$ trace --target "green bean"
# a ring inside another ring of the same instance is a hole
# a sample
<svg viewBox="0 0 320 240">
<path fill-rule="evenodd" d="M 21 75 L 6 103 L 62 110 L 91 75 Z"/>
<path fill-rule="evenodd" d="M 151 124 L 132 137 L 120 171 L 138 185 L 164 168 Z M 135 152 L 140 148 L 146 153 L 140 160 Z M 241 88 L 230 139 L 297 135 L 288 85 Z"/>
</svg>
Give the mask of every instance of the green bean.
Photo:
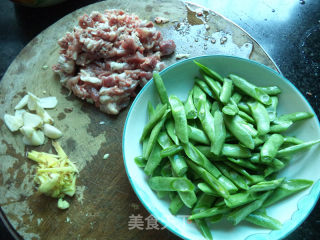
<svg viewBox="0 0 320 240">
<path fill-rule="evenodd" d="M 220 195 L 207 184 L 202 182 L 200 183 L 197 184 L 197 185 L 200 190 L 206 194 L 212 196 L 218 196 Z"/>
<path fill-rule="evenodd" d="M 220 155 L 221 151 L 224 149 L 226 144 L 224 144 L 226 137 L 226 131 L 224 122 L 223 115 L 218 109 L 214 114 L 214 126 L 213 131 L 214 129 L 214 135 L 213 133 L 214 138 L 213 145 L 211 145 L 212 152 L 216 155 Z M 207 114 L 210 114 L 208 111 Z"/>
<path fill-rule="evenodd" d="M 248 114 L 251 114 L 251 111 L 248 105 L 246 104 L 248 103 L 243 102 L 239 102 L 238 104 L 238 108 L 242 111 Z"/>
<path fill-rule="evenodd" d="M 257 184 L 251 186 L 249 190 L 249 192 L 254 192 L 267 191 L 276 189 L 279 185 L 283 182 L 284 178 L 280 178 L 278 179 L 269 181 L 265 181 L 257 183 Z"/>
<path fill-rule="evenodd" d="M 239 111 L 236 105 L 229 104 L 227 105 L 222 108 L 222 112 L 227 115 L 231 116 L 235 116 L 238 112 Z"/>
<path fill-rule="evenodd" d="M 255 122 L 255 120 L 253 118 L 243 111 L 239 110 L 238 114 L 239 114 L 240 117 L 244 119 L 248 122 L 254 124 Z"/>
<path fill-rule="evenodd" d="M 159 145 L 157 144 L 155 144 L 149 158 L 148 159 L 146 165 L 144 169 L 145 173 L 149 176 L 152 175 L 153 172 L 160 163 L 161 161 L 160 150 L 161 150 Z"/>
<path fill-rule="evenodd" d="M 220 163 L 216 163 L 217 168 L 228 178 L 238 187 L 245 190 L 248 190 L 249 188 L 244 178 L 239 174 L 232 169 L 225 165 Z"/>
<path fill-rule="evenodd" d="M 225 206 L 220 206 L 222 207 L 216 207 L 210 208 L 208 209 L 195 214 L 193 214 L 187 219 L 191 220 L 205 218 L 211 217 L 216 215 L 221 214 L 227 213 L 231 210 L 229 208 Z"/>
<path fill-rule="evenodd" d="M 261 207 L 266 199 L 269 197 L 272 192 L 273 191 L 269 191 L 269 192 L 264 193 L 256 200 L 241 208 L 236 209 L 230 213 L 230 214 L 227 219 L 233 223 L 235 225 L 239 224 L 242 220 L 244 220 L 247 216 Z"/>
<path fill-rule="evenodd" d="M 176 134 L 180 141 L 184 143 L 188 142 L 188 134 L 187 121 L 185 112 L 184 107 L 181 101 L 175 96 L 170 96 L 169 101 L 171 106 L 173 119 L 174 119 Z"/>
<path fill-rule="evenodd" d="M 140 141 L 141 143 L 144 139 L 150 132 L 153 128 L 161 119 L 167 111 L 167 105 L 163 105 L 159 110 L 159 111 L 154 113 L 150 118 L 150 120 L 148 122 L 145 126 L 143 130 L 142 137 L 141 135 Z"/>
<path fill-rule="evenodd" d="M 158 177 L 153 177 L 149 179 L 149 184 L 151 188 L 152 189 L 158 191 L 176 191 L 183 192 L 194 191 L 195 187 L 191 181 L 185 178 L 181 177 L 160 177 L 156 176 Z"/>
<path fill-rule="evenodd" d="M 221 196 L 225 198 L 227 198 L 229 197 L 229 193 L 227 189 L 212 175 L 206 170 L 191 161 L 187 159 L 186 160 L 186 161 L 189 167 L 198 175 L 211 187 Z"/>
<path fill-rule="evenodd" d="M 142 168 L 146 166 L 146 158 L 145 160 L 142 156 L 138 156 L 134 158 L 134 160 L 137 165 L 137 166 Z"/>
<path fill-rule="evenodd" d="M 212 240 L 212 235 L 209 227 L 208 226 L 208 225 L 205 219 L 195 219 L 195 222 L 200 231 L 205 239 L 210 240 Z"/>
<path fill-rule="evenodd" d="M 196 61 L 193 62 L 197 65 L 198 65 L 203 72 L 212 78 L 221 82 L 222 84 L 223 80 L 223 79 L 221 75 L 207 67 L 200 63 Z"/>
<path fill-rule="evenodd" d="M 229 157 L 243 158 L 247 158 L 251 157 L 251 152 L 249 149 L 242 146 L 238 144 L 224 144 L 222 150 L 222 155 Z"/>
<path fill-rule="evenodd" d="M 167 105 L 165 106 L 169 107 L 170 106 L 169 102 L 169 98 L 168 97 L 167 92 L 162 79 L 158 72 L 153 72 L 153 79 L 156 86 L 156 88 L 158 92 L 158 94 L 162 103 Z"/>
<path fill-rule="evenodd" d="M 229 161 L 225 161 L 227 162 L 223 162 L 234 170 L 241 174 L 251 181 L 251 183 L 254 183 L 259 182 L 264 180 L 264 177 L 263 176 L 253 175 L 249 174 L 245 169 L 241 168 L 235 164 Z"/>
<path fill-rule="evenodd" d="M 241 100 L 242 99 L 242 95 L 236 92 L 235 91 L 231 97 L 231 101 L 235 104 L 238 104 Z"/>
<path fill-rule="evenodd" d="M 267 135 L 262 135 L 254 137 L 255 146 L 257 147 L 263 144 L 267 141 L 270 136 L 271 135 L 265 134 Z"/>
<path fill-rule="evenodd" d="M 148 143 L 149 141 L 149 137 L 147 137 L 143 140 L 142 145 L 142 156 L 145 160 L 147 158 L 143 157 L 146 156 L 146 152 Z"/>
<path fill-rule="evenodd" d="M 254 149 L 254 142 L 252 137 L 244 127 L 240 124 L 238 123 L 242 122 L 235 116 L 236 117 L 230 117 L 225 115 L 224 117 L 224 121 L 228 130 L 239 140 L 242 144 L 250 149 Z"/>
<path fill-rule="evenodd" d="M 172 171 L 170 162 L 167 162 L 162 166 L 161 171 L 161 176 L 166 177 L 172 177 Z"/>
<path fill-rule="evenodd" d="M 209 160 L 218 161 L 224 161 L 225 159 L 225 157 L 221 156 L 217 156 L 213 154 L 210 150 L 210 147 L 209 146 L 197 145 L 196 148 L 206 157 L 211 159 Z"/>
<path fill-rule="evenodd" d="M 215 112 L 215 111 L 219 110 L 219 103 L 218 102 L 214 102 L 211 106 L 211 110 L 210 111 L 213 116 Z"/>
<path fill-rule="evenodd" d="M 188 124 L 188 134 L 190 139 L 196 142 L 209 145 L 210 143 L 210 142 L 206 134 L 201 130 L 195 127 L 189 126 Z"/>
<path fill-rule="evenodd" d="M 249 102 L 248 104 L 251 110 L 252 114 L 253 117 L 257 124 L 257 128 L 259 135 L 263 135 L 269 132 L 270 130 L 270 122 L 269 115 L 266 109 L 261 103 L 257 102 Z"/>
<path fill-rule="evenodd" d="M 239 119 L 239 125 L 240 123 L 242 127 L 247 130 L 248 133 L 254 138 L 256 138 L 258 136 L 258 132 L 254 127 L 252 124 L 248 123 L 242 119 L 239 115 L 235 116 L 235 117 Z"/>
<path fill-rule="evenodd" d="M 242 192 L 230 195 L 231 196 L 227 199 L 224 199 L 225 204 L 230 208 L 236 208 L 243 205 L 247 204 L 254 201 L 258 199 L 258 195 L 255 193 L 251 193 L 247 191 L 243 192 Z"/>
<path fill-rule="evenodd" d="M 155 113 L 155 109 L 153 107 L 152 103 L 149 101 L 148 100 L 147 109 L 149 120 Z"/>
<path fill-rule="evenodd" d="M 262 227 L 265 228 L 273 230 L 277 230 L 281 228 L 282 226 L 281 222 L 280 222 L 276 219 L 269 216 L 265 213 L 259 211 L 255 211 L 247 216 L 245 219 L 247 221 L 251 223 Z"/>
<path fill-rule="evenodd" d="M 158 139 L 157 140 L 160 146 L 164 149 L 169 147 L 173 145 L 173 142 L 172 141 L 166 132 L 162 131 L 161 131 L 158 136 Z"/>
<path fill-rule="evenodd" d="M 210 97 L 214 99 L 215 99 L 215 97 L 208 85 L 202 80 L 196 77 L 195 80 L 195 82 L 203 91 L 204 92 Z"/>
<path fill-rule="evenodd" d="M 258 166 L 253 164 L 249 161 L 246 159 L 236 159 L 232 158 L 228 157 L 230 158 L 226 158 L 230 161 L 240 166 L 251 170 L 258 171 L 260 170 Z"/>
<path fill-rule="evenodd" d="M 267 177 L 272 174 L 279 171 L 284 168 L 286 164 L 281 161 L 280 160 L 275 158 L 275 160 L 274 158 L 271 164 L 271 166 L 267 167 L 264 171 L 264 176 Z"/>
<path fill-rule="evenodd" d="M 171 201 L 169 207 L 170 212 L 174 215 L 176 215 L 183 206 L 184 204 L 181 199 L 179 195 L 177 193 L 174 198 Z"/>
<path fill-rule="evenodd" d="M 223 218 L 224 214 L 220 214 L 213 216 L 206 219 L 211 223 L 217 223 L 218 222 Z"/>
<path fill-rule="evenodd" d="M 259 88 L 267 94 L 273 96 L 273 95 L 277 95 L 281 93 L 281 89 L 277 86 L 271 86 L 267 87 L 261 87 Z"/>
<path fill-rule="evenodd" d="M 171 118 L 166 121 L 165 126 L 167 132 L 169 136 L 173 141 L 176 145 L 179 145 L 179 140 L 176 134 L 175 127 L 173 120 Z"/>
<path fill-rule="evenodd" d="M 277 154 L 279 149 L 283 143 L 284 141 L 283 136 L 279 134 L 272 134 L 268 139 L 263 145 L 260 152 L 261 160 L 261 162 L 265 163 L 269 163 L 274 159 Z"/>
<path fill-rule="evenodd" d="M 293 180 L 288 180 L 283 182 L 270 196 L 264 203 L 262 207 L 267 207 L 274 204 L 275 203 L 280 201 L 285 198 L 294 194 L 309 187 L 313 184 L 313 181 L 302 179 L 291 179 Z"/>
<path fill-rule="evenodd" d="M 185 110 L 187 119 L 195 119 L 197 116 L 197 111 L 194 105 L 193 96 L 193 89 L 191 89 L 190 93 L 189 91 L 188 97 L 184 105 Z"/>
<path fill-rule="evenodd" d="M 229 101 L 230 100 L 233 88 L 233 85 L 232 80 L 228 79 L 229 78 L 224 78 L 224 79 L 220 94 L 220 100 L 223 104 L 227 104 Z"/>
<path fill-rule="evenodd" d="M 277 114 L 276 109 L 277 111 L 278 101 L 278 97 L 272 96 L 271 99 L 271 103 L 270 105 L 266 107 L 266 109 L 269 115 L 269 118 L 270 122 L 274 121 L 276 118 Z"/>
<path fill-rule="evenodd" d="M 196 195 L 194 191 L 188 191 L 184 192 L 182 191 L 178 191 L 178 195 L 179 195 L 182 201 L 185 205 L 186 207 L 191 208 L 192 208 L 195 203 L 196 203 L 197 199 Z"/>
<path fill-rule="evenodd" d="M 205 92 L 203 92 L 201 88 L 200 88 L 196 85 L 194 85 L 193 90 L 193 99 L 195 108 L 198 110 L 198 105 L 200 101 L 204 101 L 205 103 L 206 99 L 206 95 Z M 198 116 L 198 113 L 197 114 Z"/>
<path fill-rule="evenodd" d="M 185 157 L 181 155 L 177 154 L 169 158 L 172 168 L 173 172 L 179 177 L 184 176 L 188 169 L 187 163 L 186 165 Z"/>
<path fill-rule="evenodd" d="M 167 114 L 169 110 L 167 110 L 160 121 L 161 122 L 158 122 L 152 130 L 149 138 L 148 143 L 146 147 L 145 154 L 143 157 L 147 160 L 151 152 L 157 141 L 158 136 L 162 127 L 163 126 L 167 116 Z"/>
<path fill-rule="evenodd" d="M 241 90 L 246 94 L 251 97 L 262 103 L 262 104 L 269 105 L 271 104 L 271 100 L 269 95 L 267 94 L 262 90 L 256 86 L 250 83 L 244 79 L 240 77 L 233 74 L 230 74 L 230 77 L 233 82 L 234 85 Z"/>
<path fill-rule="evenodd" d="M 283 157 L 294 154 L 295 153 L 299 152 L 311 147 L 312 146 L 316 144 L 320 143 L 320 138 L 319 140 L 311 141 L 296 145 L 292 146 L 282 149 L 277 153 L 277 157 Z"/>
<path fill-rule="evenodd" d="M 291 121 L 285 121 L 275 120 L 273 125 L 270 126 L 270 132 L 273 133 L 280 133 L 285 131 L 289 129 L 288 128 L 294 123 Z"/>
<path fill-rule="evenodd" d="M 295 137 L 284 137 L 284 143 L 291 144 L 295 145 L 304 143 L 305 142 Z"/>
<path fill-rule="evenodd" d="M 215 139 L 214 132 L 215 134 L 214 127 L 214 118 L 209 111 L 205 106 L 205 105 L 203 100 L 199 102 L 198 115 L 199 118 L 202 126 L 211 143 L 212 148 L 213 150 L 213 147 Z"/>
<path fill-rule="evenodd" d="M 253 163 L 260 163 L 260 154 L 258 153 L 253 153 L 251 157 L 248 159 Z"/>
<path fill-rule="evenodd" d="M 163 158 L 171 156 L 176 154 L 183 150 L 183 147 L 182 146 L 172 145 L 172 146 L 165 148 L 160 151 L 160 155 L 162 159 Z"/>
<path fill-rule="evenodd" d="M 214 201 L 215 201 L 216 197 L 208 195 L 204 193 L 200 194 L 200 195 L 197 201 L 197 202 L 194 207 L 193 212 L 196 212 L 203 209 L 207 209 L 210 208 Z"/>
<path fill-rule="evenodd" d="M 289 121 L 296 122 L 296 121 L 308 119 L 313 117 L 314 115 L 313 113 L 305 112 L 296 112 L 292 113 L 286 114 L 280 116 L 278 119 L 278 120 L 283 121 Z"/>
<path fill-rule="evenodd" d="M 203 75 L 205 82 L 209 87 L 211 90 L 213 94 L 215 99 L 219 99 L 221 88 L 222 88 L 219 82 L 216 81 L 210 77 L 206 75 Z"/>
</svg>

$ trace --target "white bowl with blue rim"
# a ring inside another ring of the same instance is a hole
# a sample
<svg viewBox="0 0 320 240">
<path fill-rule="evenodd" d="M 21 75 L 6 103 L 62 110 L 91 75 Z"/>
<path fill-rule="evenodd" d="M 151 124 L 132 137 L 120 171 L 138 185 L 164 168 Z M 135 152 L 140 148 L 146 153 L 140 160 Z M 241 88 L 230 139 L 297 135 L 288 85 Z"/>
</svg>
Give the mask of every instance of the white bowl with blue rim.
<svg viewBox="0 0 320 240">
<path fill-rule="evenodd" d="M 236 74 L 259 86 L 269 86 L 276 85 L 281 88 L 282 92 L 279 96 L 278 114 L 289 113 L 299 111 L 313 112 L 316 117 L 296 123 L 287 131 L 285 135 L 295 136 L 305 141 L 320 139 L 320 127 L 319 120 L 308 102 L 292 83 L 273 70 L 259 63 L 249 60 L 235 57 L 214 55 L 198 57 L 178 62 L 165 69 L 160 73 L 162 77 L 169 96 L 174 94 L 184 101 L 194 82 L 194 77 L 199 75 L 199 68 L 192 62 L 195 60 L 211 68 L 224 76 L 231 74 Z M 308 216 L 316 204 L 320 194 L 320 146 L 318 145 L 305 152 L 295 156 L 287 167 L 280 172 L 279 176 L 284 176 L 288 179 L 307 179 L 315 181 L 311 187 L 267 208 L 269 215 L 279 220 L 284 226 L 279 230 L 268 230 L 243 222 L 236 226 L 225 220 L 211 226 L 213 239 L 217 240 L 224 239 L 250 240 L 257 239 L 281 239 L 287 236 L 297 228 Z M 124 163 L 128 177 L 133 188 L 138 197 L 147 210 L 164 226 L 175 234 L 185 239 L 204 239 L 194 224 L 186 221 L 187 212 L 183 211 L 180 215 L 174 216 L 169 212 L 169 199 L 159 199 L 156 194 L 147 184 L 148 178 L 142 169 L 138 167 L 134 161 L 134 157 L 142 155 L 142 147 L 139 141 L 143 128 L 147 122 L 147 104 L 149 100 L 154 106 L 160 102 L 153 80 L 150 80 L 136 97 L 130 109 L 125 123 L 122 146 Z"/>
</svg>

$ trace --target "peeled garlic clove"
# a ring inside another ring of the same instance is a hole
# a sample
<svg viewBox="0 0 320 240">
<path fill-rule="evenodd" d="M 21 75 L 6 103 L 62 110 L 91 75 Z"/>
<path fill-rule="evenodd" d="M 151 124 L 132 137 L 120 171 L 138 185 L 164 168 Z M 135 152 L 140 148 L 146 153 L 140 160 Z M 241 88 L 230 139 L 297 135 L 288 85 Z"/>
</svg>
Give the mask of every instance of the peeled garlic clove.
<svg viewBox="0 0 320 240">
<path fill-rule="evenodd" d="M 31 141 L 31 139 L 30 139 L 25 136 L 23 136 L 22 141 L 23 139 L 23 143 L 26 145 L 28 145 L 32 146 L 33 145 Z"/>
<path fill-rule="evenodd" d="M 39 131 L 35 131 L 32 136 L 31 139 L 31 144 L 34 146 L 38 146 L 43 144 L 45 139 L 44 134 L 42 131 L 38 130 Z"/>
<path fill-rule="evenodd" d="M 20 131 L 26 138 L 31 139 L 33 134 L 35 131 L 35 129 L 31 127 L 27 126 L 24 126 L 20 128 Z"/>
<path fill-rule="evenodd" d="M 15 110 L 21 109 L 25 107 L 28 103 L 29 97 L 29 95 L 25 95 L 19 102 L 15 107 Z"/>
<path fill-rule="evenodd" d="M 15 132 L 16 131 L 21 127 L 23 126 L 23 120 L 18 117 L 12 115 L 6 114 L 4 116 L 4 121 L 6 125 L 9 129 L 11 132 Z"/>
<path fill-rule="evenodd" d="M 40 105 L 41 104 L 37 104 L 36 111 L 36 112 L 42 119 L 44 123 L 46 123 L 53 124 L 54 120 L 53 119 L 48 113 L 48 112 L 43 109 Z"/>
<path fill-rule="evenodd" d="M 38 115 L 27 112 L 26 111 L 23 115 L 23 125 L 26 126 L 34 128 L 41 126 L 43 123 L 43 122 L 40 116 L 38 116 Z"/>
<path fill-rule="evenodd" d="M 37 104 L 39 102 L 39 98 L 33 94 L 29 92 L 28 93 L 28 104 L 27 102 L 28 108 L 31 112 L 32 111 L 36 110 Z"/>
<path fill-rule="evenodd" d="M 23 114 L 27 111 L 23 109 L 20 109 L 15 111 L 15 115 L 14 116 L 18 118 L 21 118 L 21 121 L 23 121 Z"/>
<path fill-rule="evenodd" d="M 55 139 L 60 138 L 62 136 L 62 132 L 60 130 L 53 126 L 49 124 L 44 124 L 44 135 L 48 137 L 48 138 Z"/>
<path fill-rule="evenodd" d="M 55 108 L 58 102 L 56 97 L 52 96 L 50 97 L 40 98 L 39 103 L 40 106 L 45 109 L 48 108 Z"/>
</svg>

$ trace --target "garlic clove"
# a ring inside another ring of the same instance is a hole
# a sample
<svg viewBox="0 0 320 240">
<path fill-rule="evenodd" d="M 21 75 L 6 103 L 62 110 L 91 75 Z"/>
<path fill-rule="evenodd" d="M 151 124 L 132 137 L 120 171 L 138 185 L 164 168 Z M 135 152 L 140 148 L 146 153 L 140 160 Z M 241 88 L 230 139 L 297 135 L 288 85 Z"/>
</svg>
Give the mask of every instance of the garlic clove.
<svg viewBox="0 0 320 240">
<path fill-rule="evenodd" d="M 23 125 L 26 126 L 34 128 L 41 127 L 43 123 L 43 121 L 39 115 L 38 117 L 38 115 L 27 112 L 23 113 Z"/>
<path fill-rule="evenodd" d="M 34 146 L 38 146 L 43 144 L 45 139 L 44 134 L 42 131 L 38 130 L 39 131 L 35 131 L 32 135 L 31 140 L 31 144 Z"/>
<path fill-rule="evenodd" d="M 20 118 L 12 115 L 6 114 L 4 116 L 4 121 L 7 127 L 8 127 L 11 132 L 15 132 L 16 131 L 21 127 L 23 126 L 23 120 Z"/>
<path fill-rule="evenodd" d="M 37 103 L 39 102 L 39 98 L 33 94 L 29 92 L 28 93 L 28 101 L 27 105 L 29 110 L 32 111 L 36 110 Z"/>
<path fill-rule="evenodd" d="M 25 136 L 23 136 L 22 141 L 23 139 L 23 143 L 26 145 L 28 145 L 32 146 L 33 145 L 31 141 L 31 139 L 30 139 Z"/>
<path fill-rule="evenodd" d="M 33 134 L 35 131 L 35 129 L 31 127 L 27 126 L 24 126 L 20 128 L 20 131 L 26 138 L 31 139 Z"/>
<path fill-rule="evenodd" d="M 25 95 L 19 102 L 15 107 L 14 109 L 17 110 L 24 108 L 28 103 L 29 97 L 29 95 Z"/>
<path fill-rule="evenodd" d="M 44 135 L 48 137 L 48 138 L 55 139 L 60 138 L 62 136 L 62 132 L 60 130 L 53 126 L 49 124 L 44 124 Z"/>
<path fill-rule="evenodd" d="M 49 96 L 51 97 L 40 98 L 39 103 L 40 106 L 45 109 L 48 108 L 54 108 L 56 107 L 58 102 L 56 97 L 52 96 Z"/>
<path fill-rule="evenodd" d="M 42 119 L 44 123 L 46 123 L 53 124 L 54 120 L 53 119 L 48 113 L 48 112 L 41 107 L 39 103 L 38 105 L 37 103 L 36 112 Z"/>
</svg>

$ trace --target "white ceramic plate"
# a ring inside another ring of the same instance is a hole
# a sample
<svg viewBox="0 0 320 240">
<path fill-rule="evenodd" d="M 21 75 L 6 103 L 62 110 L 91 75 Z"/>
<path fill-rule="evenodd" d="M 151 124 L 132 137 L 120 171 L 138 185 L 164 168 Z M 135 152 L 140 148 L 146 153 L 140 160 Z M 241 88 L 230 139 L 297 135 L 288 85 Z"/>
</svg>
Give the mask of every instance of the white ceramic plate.
<svg viewBox="0 0 320 240">
<path fill-rule="evenodd" d="M 234 226 L 225 220 L 211 226 L 213 238 L 217 240 L 234 239 L 280 239 L 288 235 L 302 223 L 312 210 L 318 200 L 320 191 L 320 146 L 318 145 L 305 153 L 297 155 L 279 175 L 292 179 L 302 178 L 315 181 L 312 187 L 297 194 L 268 208 L 268 214 L 282 222 L 284 227 L 280 230 L 274 231 L 268 230 L 244 223 Z M 280 87 L 282 91 L 279 98 L 278 114 L 300 111 L 314 112 L 310 105 L 299 91 L 287 80 L 281 75 L 261 64 L 245 59 L 235 57 L 214 55 L 199 57 L 178 62 L 162 71 L 161 74 L 169 95 L 175 94 L 181 99 L 185 100 L 194 83 L 194 77 L 199 75 L 198 67 L 192 61 L 196 60 L 218 72 L 223 76 L 233 73 L 238 75 L 259 86 L 267 86 L 276 85 Z M 134 190 L 142 203 L 151 214 L 163 225 L 177 235 L 185 239 L 203 239 L 202 235 L 193 223 L 186 222 L 186 215 L 173 216 L 169 210 L 169 200 L 160 200 L 147 184 L 148 176 L 134 163 L 134 157 L 142 154 L 142 149 L 139 141 L 143 128 L 147 121 L 147 104 L 149 100 L 155 107 L 159 100 L 153 81 L 150 81 L 140 92 L 134 101 L 129 111 L 124 128 L 123 139 L 123 155 L 126 172 Z M 315 117 L 295 124 L 285 135 L 295 136 L 305 141 L 320 139 L 320 127 L 319 120 Z"/>
</svg>

